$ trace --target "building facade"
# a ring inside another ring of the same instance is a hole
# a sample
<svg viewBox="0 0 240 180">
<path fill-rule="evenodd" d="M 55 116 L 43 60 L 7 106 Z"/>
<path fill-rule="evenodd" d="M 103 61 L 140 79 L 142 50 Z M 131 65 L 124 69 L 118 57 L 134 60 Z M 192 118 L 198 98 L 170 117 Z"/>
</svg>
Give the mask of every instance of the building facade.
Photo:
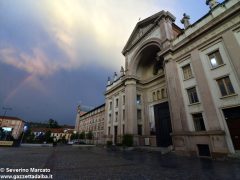
<svg viewBox="0 0 240 180">
<path fill-rule="evenodd" d="M 213 0 L 207 0 L 206 3 L 210 8 L 209 12 L 195 23 L 191 25 L 189 21 L 189 16 L 185 14 L 181 22 L 185 25 L 185 29 L 181 29 L 174 23 L 175 17 L 169 12 L 162 11 L 139 22 L 137 24 L 122 52 L 125 57 L 125 68 L 121 68 L 120 75 L 115 74 L 113 81 L 109 78 L 105 95 L 106 99 L 104 133 L 107 137 L 105 141 L 111 140 L 115 144 L 121 141 L 122 135 L 126 133 L 134 136 L 134 145 L 146 145 L 173 148 L 175 152 L 183 154 L 217 157 L 240 150 L 240 58 L 239 54 L 240 48 L 240 0 L 227 0 L 220 4 Z"/>
<path fill-rule="evenodd" d="M 52 137 L 57 141 L 64 139 L 68 142 L 71 140 L 71 137 L 73 133 L 74 129 L 64 128 L 45 128 L 37 127 L 33 127 L 32 129 L 31 127 L 31 131 L 34 135 L 35 140 L 36 139 L 40 136 L 42 136 L 46 134 L 46 132 L 50 131 L 51 133 L 51 137 Z"/>
<path fill-rule="evenodd" d="M 24 126 L 25 122 L 19 118 L 15 117 L 5 116 L 0 116 L 0 127 L 4 129 L 6 129 L 6 131 L 10 131 L 12 136 L 13 136 L 14 139 L 16 139 L 20 138 L 21 134 L 23 131 Z"/>
<path fill-rule="evenodd" d="M 103 104 L 95 108 L 90 111 L 85 113 L 81 113 L 80 106 L 78 106 L 78 110 L 77 115 L 75 129 L 79 134 L 83 133 L 83 132 L 87 134 L 87 133 L 92 132 L 93 136 L 93 140 L 92 140 L 94 144 L 103 144 L 104 142 L 104 132 L 105 114 L 105 104 Z"/>
</svg>

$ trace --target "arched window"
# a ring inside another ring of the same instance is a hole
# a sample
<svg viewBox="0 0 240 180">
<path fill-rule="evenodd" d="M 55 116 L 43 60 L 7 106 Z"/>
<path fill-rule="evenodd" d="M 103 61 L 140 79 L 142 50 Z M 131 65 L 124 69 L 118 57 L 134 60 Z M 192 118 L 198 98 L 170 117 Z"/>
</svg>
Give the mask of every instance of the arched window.
<svg viewBox="0 0 240 180">
<path fill-rule="evenodd" d="M 157 100 L 156 99 L 156 93 L 154 92 L 153 91 L 152 96 L 153 101 Z"/>
<path fill-rule="evenodd" d="M 161 97 L 164 98 L 165 98 L 165 89 L 161 89 Z"/>
</svg>

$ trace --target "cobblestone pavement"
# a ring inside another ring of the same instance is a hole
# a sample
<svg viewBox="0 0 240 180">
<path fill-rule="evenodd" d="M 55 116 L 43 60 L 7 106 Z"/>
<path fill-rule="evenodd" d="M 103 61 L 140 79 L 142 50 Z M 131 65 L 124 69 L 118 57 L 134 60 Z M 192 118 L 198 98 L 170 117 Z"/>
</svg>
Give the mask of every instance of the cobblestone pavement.
<svg viewBox="0 0 240 180">
<path fill-rule="evenodd" d="M 8 148 L 0 148 L 0 168 L 50 168 L 54 179 L 62 179 L 66 180 L 71 179 L 104 179 L 142 180 L 155 179 L 159 180 L 176 179 L 195 179 L 193 180 L 208 179 L 240 179 L 240 160 L 227 160 L 215 161 L 207 159 L 191 158 L 179 156 L 172 154 L 162 155 L 158 152 L 125 151 L 114 151 L 97 147 L 83 147 L 61 146 L 55 147 L 30 147 Z"/>
</svg>

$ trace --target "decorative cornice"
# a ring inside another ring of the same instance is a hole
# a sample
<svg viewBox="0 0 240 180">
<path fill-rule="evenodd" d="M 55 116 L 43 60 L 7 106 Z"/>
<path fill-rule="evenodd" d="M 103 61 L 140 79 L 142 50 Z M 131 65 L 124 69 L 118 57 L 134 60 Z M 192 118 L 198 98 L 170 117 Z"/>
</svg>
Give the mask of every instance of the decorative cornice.
<svg viewBox="0 0 240 180">
<path fill-rule="evenodd" d="M 209 136 L 220 135 L 224 135 L 226 134 L 225 131 L 221 130 L 211 130 L 207 131 L 197 131 L 191 132 L 193 131 L 188 131 L 174 132 L 170 134 L 173 136 Z"/>
<path fill-rule="evenodd" d="M 201 18 L 196 22 L 189 27 L 184 33 L 180 35 L 172 42 L 174 48 L 174 52 L 177 48 L 181 48 L 183 46 L 187 46 L 188 44 L 188 42 L 190 42 L 194 39 L 195 39 L 199 36 L 207 32 L 209 32 L 209 30 L 213 28 L 217 25 L 222 22 L 234 13 L 239 12 L 239 6 L 240 2 L 239 0 L 232 6 L 228 8 L 231 8 L 231 10 L 229 13 L 228 9 L 226 9 L 221 13 L 218 15 L 212 15 L 220 8 L 225 8 L 225 4 L 229 2 L 231 2 L 231 0 L 227 1 L 225 1 L 222 3 L 218 5 L 211 11 Z M 203 24 L 204 19 L 210 19 L 208 18 L 213 18 L 207 22 L 203 25 L 200 24 Z M 232 9 L 232 7 L 234 7 L 233 10 Z"/>
<path fill-rule="evenodd" d="M 229 15 L 226 15 L 226 17 L 224 16 L 226 18 L 221 18 L 217 21 L 215 20 L 214 22 L 210 23 L 203 28 L 203 30 L 199 30 L 199 32 L 187 37 L 174 46 L 173 47 L 173 51 L 176 52 L 174 56 L 177 55 L 177 57 L 183 56 L 184 55 L 192 51 L 194 48 L 202 46 L 203 44 L 207 42 L 210 43 L 211 41 L 210 39 L 216 38 L 220 38 L 219 34 L 220 35 L 225 31 L 230 28 L 235 27 L 240 25 L 240 17 L 238 16 L 236 16 L 229 21 L 227 21 L 223 26 L 221 25 L 220 27 L 220 23 L 221 23 L 228 18 L 229 18 Z M 204 38 L 199 38 L 197 41 L 197 38 L 204 34 Z M 235 12 L 238 13 L 238 12 L 236 9 L 233 13 Z M 238 10 L 240 10 L 240 6 L 239 5 Z M 216 26 L 219 26 L 219 28 L 216 28 Z M 210 31 L 209 30 L 209 29 L 214 29 Z"/>
</svg>

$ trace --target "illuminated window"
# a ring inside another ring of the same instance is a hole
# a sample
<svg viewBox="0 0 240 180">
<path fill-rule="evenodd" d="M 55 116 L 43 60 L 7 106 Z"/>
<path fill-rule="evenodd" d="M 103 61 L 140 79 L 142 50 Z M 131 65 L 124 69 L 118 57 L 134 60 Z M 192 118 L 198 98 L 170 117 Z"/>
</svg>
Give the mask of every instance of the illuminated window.
<svg viewBox="0 0 240 180">
<path fill-rule="evenodd" d="M 218 50 L 208 55 L 210 62 L 210 63 L 212 67 L 213 68 L 217 67 L 223 64 L 223 61 L 219 51 Z"/>
<path fill-rule="evenodd" d="M 137 104 L 141 104 L 141 95 L 137 95 Z"/>
</svg>

